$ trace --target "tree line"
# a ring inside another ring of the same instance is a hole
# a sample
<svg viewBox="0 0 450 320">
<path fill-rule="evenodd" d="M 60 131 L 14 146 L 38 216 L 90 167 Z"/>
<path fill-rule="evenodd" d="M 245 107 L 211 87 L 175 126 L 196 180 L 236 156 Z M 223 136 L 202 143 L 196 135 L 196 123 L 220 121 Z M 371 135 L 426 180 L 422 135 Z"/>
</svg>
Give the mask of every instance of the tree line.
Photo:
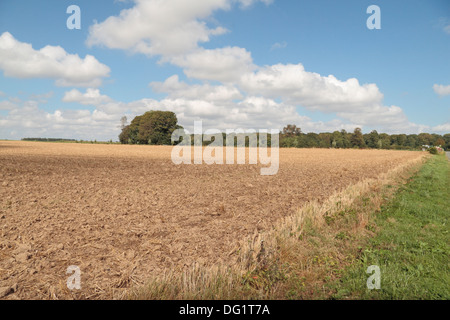
<svg viewBox="0 0 450 320">
<path fill-rule="evenodd" d="M 425 133 L 415 134 L 394 134 L 378 133 L 375 129 L 368 134 L 363 134 L 360 128 L 355 128 L 353 132 L 348 132 L 345 130 L 321 133 L 304 133 L 300 128 L 295 125 L 289 124 L 281 130 L 279 142 L 280 147 L 313 148 L 357 148 L 409 150 L 420 150 L 424 145 L 433 146 L 440 146 L 447 150 L 450 150 L 450 134 L 446 134 L 442 135 Z M 149 111 L 140 116 L 136 116 L 129 125 L 125 125 L 127 121 L 126 117 L 122 117 L 121 122 L 121 132 L 118 138 L 122 144 L 135 144 L 168 145 L 172 145 L 171 136 L 174 130 L 184 128 L 178 124 L 177 116 L 172 112 L 168 111 Z M 203 145 L 209 145 L 212 141 L 202 137 Z M 223 144 L 226 145 L 227 136 L 223 132 Z M 245 137 L 245 145 L 248 146 L 249 137 Z M 268 134 L 268 146 L 270 146 L 271 136 Z M 197 137 L 191 136 L 192 145 Z M 237 146 L 238 140 L 233 137 L 235 140 L 234 145 Z"/>
<path fill-rule="evenodd" d="M 375 129 L 368 134 L 363 134 L 360 128 L 356 128 L 352 133 L 345 130 L 321 133 L 304 133 L 295 125 L 288 125 L 281 130 L 280 141 L 280 147 L 317 148 L 360 148 L 383 149 L 410 150 L 416 150 L 421 149 L 423 145 L 432 146 L 440 146 L 447 150 L 450 150 L 450 134 L 444 134 L 444 135 L 424 133 L 416 134 L 394 134 L 378 133 Z"/>
<path fill-rule="evenodd" d="M 23 138 L 22 141 L 27 141 L 44 142 L 72 142 L 76 141 L 75 139 L 71 139 L 55 138 Z"/>
</svg>

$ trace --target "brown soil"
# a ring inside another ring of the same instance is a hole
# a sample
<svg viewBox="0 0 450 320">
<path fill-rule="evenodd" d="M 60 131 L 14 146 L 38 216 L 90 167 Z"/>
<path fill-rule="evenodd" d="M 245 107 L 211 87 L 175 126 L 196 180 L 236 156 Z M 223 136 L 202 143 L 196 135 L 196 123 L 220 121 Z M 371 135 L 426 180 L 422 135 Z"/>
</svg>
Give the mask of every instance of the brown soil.
<svg viewBox="0 0 450 320">
<path fill-rule="evenodd" d="M 107 299 L 120 296 L 126 289 L 168 269 L 180 269 L 195 262 L 204 265 L 229 262 L 229 254 L 241 240 L 255 232 L 268 229 L 279 218 L 288 215 L 309 200 L 327 198 L 333 193 L 366 178 L 374 178 L 404 162 L 422 156 L 421 152 L 366 150 L 280 149 L 280 166 L 278 175 L 261 177 L 258 165 L 174 165 L 170 159 L 172 147 L 72 144 L 0 141 L 0 286 L 6 293 L 4 299 Z M 67 287 L 67 267 L 77 265 L 81 271 L 81 290 L 70 291 Z"/>
</svg>

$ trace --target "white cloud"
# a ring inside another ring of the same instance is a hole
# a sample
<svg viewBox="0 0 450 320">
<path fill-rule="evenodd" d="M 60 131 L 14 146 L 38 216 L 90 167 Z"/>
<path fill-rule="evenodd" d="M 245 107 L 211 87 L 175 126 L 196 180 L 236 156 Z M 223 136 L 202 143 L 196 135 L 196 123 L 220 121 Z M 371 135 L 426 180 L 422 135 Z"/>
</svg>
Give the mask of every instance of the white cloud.
<svg viewBox="0 0 450 320">
<path fill-rule="evenodd" d="M 441 96 L 443 96 L 450 95 L 450 85 L 445 85 L 447 86 L 442 85 L 434 84 L 433 89 L 435 93 Z"/>
<path fill-rule="evenodd" d="M 154 91 L 168 93 L 167 99 L 161 102 L 166 106 L 170 105 L 176 111 L 192 119 L 197 115 L 230 126 L 248 123 L 256 123 L 264 126 L 277 125 L 281 128 L 287 123 L 295 123 L 311 130 L 329 131 L 359 127 L 373 127 L 382 128 L 387 132 L 397 132 L 399 128 L 408 132 L 420 132 L 428 127 L 410 123 L 402 108 L 395 106 L 386 106 L 382 104 L 383 96 L 376 85 L 372 84 L 361 85 L 357 79 L 351 79 L 344 81 L 338 80 L 332 75 L 325 77 L 318 74 L 305 71 L 302 65 L 280 65 L 258 68 L 256 72 L 251 71 L 243 72 L 239 80 L 223 85 L 200 84 L 190 85 L 179 81 L 178 76 L 172 76 L 162 83 L 158 82 L 150 83 Z M 323 122 L 314 122 L 309 119 L 298 114 L 296 109 L 299 105 L 308 109 L 328 113 L 334 113 L 338 118 L 333 121 Z"/>
<path fill-rule="evenodd" d="M 244 128 L 245 129 L 280 129 L 288 123 L 294 122 L 299 124 L 311 126 L 315 125 L 310 118 L 299 115 L 296 111 L 295 107 L 261 97 L 248 97 L 241 101 L 234 102 L 195 100 L 189 100 L 180 98 L 176 99 L 165 99 L 158 102 L 153 100 L 149 106 L 162 110 L 172 111 L 176 113 L 180 124 L 191 131 L 195 120 L 203 120 L 203 129 L 216 129 L 220 130 Z"/>
<path fill-rule="evenodd" d="M 76 89 L 66 92 L 62 100 L 64 102 L 76 102 L 85 105 L 97 105 L 113 101 L 111 98 L 105 95 L 101 95 L 99 89 L 88 88 L 85 93 L 82 93 Z"/>
<path fill-rule="evenodd" d="M 243 74 L 250 72 L 256 68 L 252 60 L 251 54 L 245 49 L 237 47 L 224 47 L 226 48 L 212 49 L 200 49 L 186 55 L 174 57 L 171 62 L 176 65 L 184 68 L 184 72 L 188 77 L 197 79 L 206 80 L 218 81 L 227 83 L 232 82 L 237 82 Z"/>
<path fill-rule="evenodd" d="M 332 127 L 339 126 L 343 128 L 356 127 L 375 127 L 382 131 L 389 132 L 421 132 L 428 127 L 409 122 L 402 108 L 395 106 L 383 106 L 383 95 L 375 84 L 360 84 L 358 80 L 354 78 L 343 81 L 332 75 L 325 76 L 315 73 L 306 71 L 301 64 L 293 65 L 276 64 L 277 65 L 260 68 L 255 72 L 245 74 L 240 81 L 239 88 L 246 93 L 252 95 L 257 95 L 272 99 L 279 99 L 285 103 L 291 105 L 304 107 L 310 110 L 336 114 L 338 122 L 334 123 L 326 123 L 331 127 L 323 131 L 331 131 Z M 307 127 L 320 128 L 317 124 L 308 124 Z"/>
<path fill-rule="evenodd" d="M 273 0 L 239 0 L 236 2 L 240 3 L 241 8 L 245 8 L 249 7 L 254 4 L 260 1 L 267 5 L 273 3 Z"/>
<path fill-rule="evenodd" d="M 209 27 L 207 23 L 209 17 L 217 10 L 229 10 L 234 3 L 238 3 L 242 8 L 246 8 L 257 2 L 262 2 L 268 5 L 272 0 L 187 0 L 135 0 L 135 6 L 129 9 L 122 10 L 118 16 L 111 16 L 101 23 L 96 23 L 90 27 L 87 42 L 87 46 L 99 45 L 114 49 L 121 49 L 150 56 L 159 55 L 163 58 L 185 54 L 198 49 L 198 45 L 209 41 L 211 36 L 220 35 L 229 31 L 219 26 Z"/>
<path fill-rule="evenodd" d="M 12 102 L 7 100 L 3 100 L 5 101 L 0 101 L 0 110 L 11 110 L 15 108 L 16 106 L 17 105 Z"/>
<path fill-rule="evenodd" d="M 446 123 L 432 127 L 433 132 L 441 132 L 450 133 L 450 122 L 448 122 Z"/>
<path fill-rule="evenodd" d="M 208 84 L 203 84 L 189 85 L 186 83 L 179 81 L 178 75 L 175 75 L 170 77 L 163 82 L 154 82 L 150 83 L 150 87 L 155 91 L 161 93 L 168 93 L 168 98 L 174 99 L 183 98 L 193 100 L 216 101 L 230 101 L 244 98 L 237 88 L 230 86 L 219 85 L 215 86 Z"/>
<path fill-rule="evenodd" d="M 111 16 L 101 23 L 97 23 L 90 27 L 87 42 L 88 46 L 97 45 L 103 45 L 109 48 L 128 50 L 149 55 L 160 55 L 167 56 L 181 54 L 197 48 L 198 43 L 209 41 L 210 36 L 221 34 L 227 31 L 222 27 L 209 28 L 204 20 L 211 15 L 213 11 L 220 9 L 227 10 L 230 6 L 229 1 L 223 0 L 195 1 L 175 0 L 135 0 L 136 5 L 129 9 L 122 10 L 119 16 Z"/>
<path fill-rule="evenodd" d="M 284 41 L 280 43 L 279 42 L 275 43 L 271 46 L 271 51 L 278 49 L 282 49 L 287 47 L 287 42 Z"/>
<path fill-rule="evenodd" d="M 63 110 L 59 109 L 52 112 L 49 112 L 42 109 L 37 101 L 29 100 L 9 111 L 6 116 L 0 116 L 0 137 L 10 139 L 19 139 L 27 137 L 39 137 L 77 139 L 92 140 L 96 139 L 101 140 L 107 140 L 111 139 L 116 140 L 119 133 L 118 125 L 120 122 L 120 117 L 115 115 L 108 115 L 99 110 L 90 111 L 88 110 Z"/>
<path fill-rule="evenodd" d="M 17 40 L 8 32 L 4 32 L 0 37 L 0 70 L 3 70 L 5 76 L 24 79 L 29 78 L 42 78 L 55 79 L 58 86 L 63 86 L 98 87 L 102 82 L 102 78 L 109 76 L 110 69 L 105 65 L 97 61 L 95 57 L 88 55 L 82 60 L 77 54 L 69 54 L 62 48 L 58 46 L 47 46 L 39 50 L 34 50 L 31 44 L 21 42 Z"/>
<path fill-rule="evenodd" d="M 358 80 L 354 78 L 343 81 L 338 80 L 332 75 L 325 77 L 317 73 L 307 72 L 301 64 L 294 65 L 290 64 L 286 65 L 280 64 L 260 68 L 256 73 L 248 73 L 243 76 L 240 82 L 240 87 L 248 93 L 254 95 L 261 95 L 266 97 L 283 99 L 283 101 L 296 105 L 300 105 L 312 110 L 317 110 L 328 113 L 333 112 L 354 111 L 358 108 L 361 113 L 380 103 L 383 98 L 383 96 L 375 84 L 370 84 L 360 85 Z"/>
<path fill-rule="evenodd" d="M 408 121 L 406 116 L 401 108 L 396 106 L 392 106 L 388 107 L 379 105 L 375 106 L 369 110 L 365 110 L 362 112 L 358 109 L 351 111 L 337 112 L 338 116 L 353 122 L 355 123 L 359 123 L 363 125 L 389 125 L 395 127 L 400 124 L 405 123 Z"/>
</svg>

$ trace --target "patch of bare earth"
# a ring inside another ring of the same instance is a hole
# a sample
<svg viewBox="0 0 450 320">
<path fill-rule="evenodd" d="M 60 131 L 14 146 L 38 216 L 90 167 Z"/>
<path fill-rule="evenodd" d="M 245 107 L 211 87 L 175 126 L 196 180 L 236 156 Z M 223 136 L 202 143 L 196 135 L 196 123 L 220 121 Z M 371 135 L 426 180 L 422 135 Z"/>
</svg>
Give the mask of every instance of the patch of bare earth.
<svg viewBox="0 0 450 320">
<path fill-rule="evenodd" d="M 325 199 L 335 192 L 366 178 L 374 178 L 404 162 L 423 156 L 420 152 L 369 150 L 287 149 L 280 149 L 280 169 L 275 176 L 260 176 L 260 165 L 174 165 L 171 160 L 171 147 L 71 144 L 0 141 L 0 292 L 3 299 L 108 299 L 120 296 L 126 289 L 168 269 L 181 269 L 196 262 L 201 265 L 226 264 L 234 259 L 229 254 L 241 240 L 257 231 L 267 230 L 280 218 L 289 215 L 309 200 Z M 70 265 L 77 265 L 81 271 L 81 290 L 68 290 L 66 280 L 70 276 L 66 271 Z"/>
</svg>

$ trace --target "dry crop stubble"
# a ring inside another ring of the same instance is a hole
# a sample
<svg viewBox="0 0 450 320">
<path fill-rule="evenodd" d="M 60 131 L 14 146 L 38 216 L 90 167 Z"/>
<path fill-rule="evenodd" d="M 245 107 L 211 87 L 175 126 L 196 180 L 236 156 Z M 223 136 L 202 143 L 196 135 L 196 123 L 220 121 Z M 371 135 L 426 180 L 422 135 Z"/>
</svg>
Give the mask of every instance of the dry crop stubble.
<svg viewBox="0 0 450 320">
<path fill-rule="evenodd" d="M 169 270 L 181 271 L 194 265 L 205 266 L 237 264 L 238 255 L 234 249 L 242 245 L 245 239 L 272 229 L 281 219 L 289 216 L 306 203 L 313 200 L 322 202 L 338 191 L 369 178 L 374 179 L 408 161 L 424 157 L 421 152 L 374 150 L 288 149 L 280 149 L 280 166 L 277 176 L 260 176 L 260 165 L 174 165 L 170 159 L 172 147 L 156 146 L 100 145 L 0 141 L 0 287 L 17 286 L 5 299 L 35 299 L 101 299 L 122 296 L 128 288 L 142 284 L 148 279 Z M 81 290 L 69 291 L 65 285 L 66 270 L 72 264 L 81 268 Z"/>
</svg>

